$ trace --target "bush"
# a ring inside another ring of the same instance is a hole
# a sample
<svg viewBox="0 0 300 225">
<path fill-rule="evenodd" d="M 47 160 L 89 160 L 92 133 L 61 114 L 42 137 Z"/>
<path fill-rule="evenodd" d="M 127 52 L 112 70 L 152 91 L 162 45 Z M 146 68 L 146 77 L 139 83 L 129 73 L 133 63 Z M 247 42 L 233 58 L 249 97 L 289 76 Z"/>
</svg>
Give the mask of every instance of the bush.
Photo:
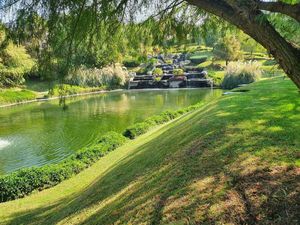
<svg viewBox="0 0 300 225">
<path fill-rule="evenodd" d="M 89 87 L 98 87 L 102 86 L 111 87 L 118 87 L 124 85 L 128 76 L 128 72 L 125 70 L 119 65 L 114 65 L 112 66 L 108 66 L 101 69 L 95 68 L 87 68 L 83 66 L 70 72 L 66 79 L 66 82 L 72 85 L 76 85 L 84 87 L 88 86 Z"/>
<path fill-rule="evenodd" d="M 20 85 L 24 83 L 25 82 L 24 73 L 21 69 L 16 69 L 12 68 L 8 69 L 4 68 L 6 69 L 0 69 L 0 87 L 12 87 Z"/>
<path fill-rule="evenodd" d="M 217 71 L 212 70 L 208 71 L 208 76 L 213 79 L 213 82 L 214 86 L 220 87 L 222 84 L 224 77 L 224 72 L 222 71 Z"/>
<path fill-rule="evenodd" d="M 136 59 L 126 59 L 123 61 L 123 65 L 126 67 L 138 67 L 140 65 L 140 61 Z"/>
<path fill-rule="evenodd" d="M 143 122 L 139 123 L 137 123 L 127 128 L 123 133 L 124 136 L 129 138 L 131 139 L 135 139 L 136 137 L 141 135 L 145 133 L 152 127 L 156 125 L 162 124 L 178 117 L 179 113 L 175 111 L 168 111 L 161 113 L 161 114 L 150 117 Z"/>
<path fill-rule="evenodd" d="M 242 57 L 239 40 L 234 36 L 226 36 L 222 38 L 219 41 L 215 46 L 213 53 L 215 59 L 225 60 L 226 62 L 231 61 L 235 61 L 241 59 Z"/>
<path fill-rule="evenodd" d="M 184 73 L 183 69 L 174 69 L 173 72 L 174 75 L 177 76 L 183 75 Z"/>
<path fill-rule="evenodd" d="M 204 104 L 201 102 L 194 105 L 175 111 L 166 111 L 158 115 L 157 115 L 150 117 L 143 122 L 139 123 L 137 123 L 127 128 L 123 133 L 124 136 L 130 138 L 130 139 L 134 139 L 150 130 L 150 128 L 160 124 L 162 124 L 172 120 L 178 117 L 183 114 L 194 110 L 199 108 Z"/>
<path fill-rule="evenodd" d="M 61 85 L 56 85 L 52 88 L 49 91 L 47 97 L 54 96 L 62 96 L 73 95 L 81 93 L 86 93 L 100 91 L 106 88 L 105 86 L 99 87 L 92 87 L 86 88 L 78 86 L 74 86 L 67 84 L 59 84 Z"/>
<path fill-rule="evenodd" d="M 24 169 L 8 175 L 0 177 L 0 202 L 3 202 L 23 197 L 31 193 L 35 190 L 42 190 L 54 186 L 64 180 L 68 179 L 91 165 L 100 158 L 109 152 L 114 150 L 125 142 L 126 138 L 120 134 L 113 132 L 111 132 L 99 138 L 101 139 L 94 145 L 81 150 L 76 153 L 65 160 L 57 164 L 48 165 L 43 167 Z"/>
<path fill-rule="evenodd" d="M 147 60 L 150 62 L 147 62 L 151 65 L 156 65 L 158 63 L 158 59 L 154 58 L 149 59 L 151 60 Z"/>
<path fill-rule="evenodd" d="M 155 68 L 153 71 L 153 75 L 160 76 L 164 75 L 163 74 L 163 70 L 160 68 Z"/>
<path fill-rule="evenodd" d="M 10 42 L 9 42 L 5 49 L 0 52 L 0 87 L 10 87 L 17 86 L 24 83 L 25 81 L 24 76 L 30 73 L 35 64 L 35 62 L 27 53 L 24 47 L 22 46 L 17 46 Z"/>
<path fill-rule="evenodd" d="M 261 76 L 262 72 L 261 72 L 259 63 L 255 62 L 241 63 L 243 62 L 230 62 L 226 68 L 226 71 L 224 79 L 222 83 L 222 87 L 226 89 L 231 89 L 236 87 L 241 84 L 248 84 L 257 81 Z"/>
<path fill-rule="evenodd" d="M 173 59 L 169 59 L 165 60 L 165 63 L 168 64 L 173 64 Z"/>
</svg>

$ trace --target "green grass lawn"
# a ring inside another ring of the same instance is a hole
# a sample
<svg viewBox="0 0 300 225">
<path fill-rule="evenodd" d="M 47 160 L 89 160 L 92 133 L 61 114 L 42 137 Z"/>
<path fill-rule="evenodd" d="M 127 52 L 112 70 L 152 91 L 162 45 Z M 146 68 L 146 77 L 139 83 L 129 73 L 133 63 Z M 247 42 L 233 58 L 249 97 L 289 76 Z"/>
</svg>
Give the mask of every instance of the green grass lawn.
<svg viewBox="0 0 300 225">
<path fill-rule="evenodd" d="M 16 103 L 18 102 L 32 100 L 36 98 L 37 97 L 36 93 L 33 92 L 29 90 L 13 89 L 0 89 L 0 105 L 2 105 L 12 103 Z"/>
<path fill-rule="evenodd" d="M 165 125 L 156 128 L 100 159 L 96 164 L 74 177 L 53 188 L 41 192 L 37 192 L 26 198 L 0 204 L 0 224 L 299 224 L 300 133 L 300 94 L 294 85 L 288 79 L 275 78 L 263 80 L 245 87 L 249 91 L 225 96 L 208 104 L 203 108 Z"/>
<path fill-rule="evenodd" d="M 21 102 L 32 100 L 36 99 L 37 97 L 41 98 L 46 97 L 55 97 L 59 96 L 60 91 L 61 91 L 58 85 L 56 84 L 53 89 L 53 95 L 49 96 L 49 89 L 51 86 L 50 82 L 44 81 L 27 81 L 23 86 L 16 88 L 0 89 L 0 106 L 3 105 Z M 100 88 L 92 87 L 83 87 L 67 85 L 64 85 L 65 89 L 62 91 L 63 95 L 69 95 L 86 93 L 99 91 L 107 89 L 104 87 L 98 87 Z"/>
</svg>

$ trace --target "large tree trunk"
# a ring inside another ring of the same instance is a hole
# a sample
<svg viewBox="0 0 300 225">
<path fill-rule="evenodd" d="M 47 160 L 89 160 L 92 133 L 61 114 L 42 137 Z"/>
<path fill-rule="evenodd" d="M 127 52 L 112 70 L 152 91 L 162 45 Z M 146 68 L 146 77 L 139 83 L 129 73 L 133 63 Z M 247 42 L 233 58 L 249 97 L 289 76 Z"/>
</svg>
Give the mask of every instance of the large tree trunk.
<svg viewBox="0 0 300 225">
<path fill-rule="evenodd" d="M 235 25 L 246 33 L 267 49 L 271 53 L 281 66 L 286 73 L 300 90 L 300 50 L 295 47 L 285 40 L 263 16 L 263 13 L 259 10 L 255 1 L 240 1 L 243 5 L 239 5 L 239 1 L 223 0 L 187 0 L 188 3 L 220 17 Z"/>
</svg>

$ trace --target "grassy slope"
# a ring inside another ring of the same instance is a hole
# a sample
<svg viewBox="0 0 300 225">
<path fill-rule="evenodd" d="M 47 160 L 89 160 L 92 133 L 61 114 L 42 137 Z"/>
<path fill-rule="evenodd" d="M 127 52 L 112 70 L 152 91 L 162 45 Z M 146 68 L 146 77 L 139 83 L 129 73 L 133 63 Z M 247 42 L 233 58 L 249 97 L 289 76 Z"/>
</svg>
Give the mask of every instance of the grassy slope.
<svg viewBox="0 0 300 225">
<path fill-rule="evenodd" d="M 273 224 L 296 224 L 299 217 L 299 193 L 300 157 L 300 95 L 290 81 L 277 78 L 259 82 L 249 86 L 250 92 L 228 95 L 216 102 L 212 102 L 204 108 L 164 126 L 157 128 L 104 157 L 93 166 L 71 179 L 55 187 L 16 201 L 0 204 L 0 223 L 7 224 L 109 224 L 115 223 L 128 224 L 182 224 L 198 222 L 214 223 L 250 224 L 271 222 Z"/>
</svg>

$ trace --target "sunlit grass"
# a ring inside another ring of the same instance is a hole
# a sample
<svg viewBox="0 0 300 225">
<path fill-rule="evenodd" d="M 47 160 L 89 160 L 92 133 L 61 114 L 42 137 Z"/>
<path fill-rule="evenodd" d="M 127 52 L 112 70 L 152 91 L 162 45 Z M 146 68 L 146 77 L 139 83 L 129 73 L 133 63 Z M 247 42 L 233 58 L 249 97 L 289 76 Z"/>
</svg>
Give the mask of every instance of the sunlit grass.
<svg viewBox="0 0 300 225">
<path fill-rule="evenodd" d="M 4 90 L 0 90 L 0 105 L 2 104 L 15 103 L 23 101 L 32 100 L 36 98 L 36 94 L 33 92 L 28 90 L 10 89 L 2 89 Z"/>
<path fill-rule="evenodd" d="M 0 223 L 5 224 L 201 224 L 247 224 L 251 223 L 270 224 L 297 224 L 297 200 L 299 196 L 297 178 L 299 178 L 300 120 L 300 98 L 297 88 L 288 79 L 275 78 L 265 80 L 243 87 L 251 91 L 225 96 L 217 101 L 211 102 L 201 109 L 164 126 L 158 127 L 99 160 L 94 166 L 55 187 L 16 201 L 0 204 Z"/>
</svg>

